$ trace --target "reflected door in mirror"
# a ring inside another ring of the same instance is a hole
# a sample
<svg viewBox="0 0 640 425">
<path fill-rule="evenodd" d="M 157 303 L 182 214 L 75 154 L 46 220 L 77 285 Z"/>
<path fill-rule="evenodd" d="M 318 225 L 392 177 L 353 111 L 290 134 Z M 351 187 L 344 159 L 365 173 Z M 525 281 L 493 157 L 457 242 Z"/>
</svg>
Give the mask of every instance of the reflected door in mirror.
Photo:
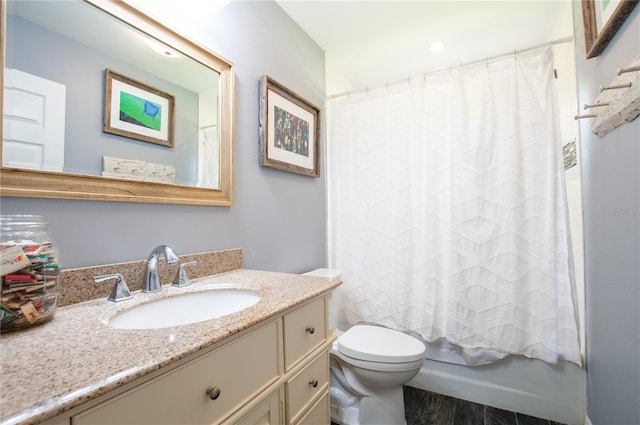
<svg viewBox="0 0 640 425">
<path fill-rule="evenodd" d="M 65 135 L 65 105 L 66 87 L 61 84 L 14 69 L 4 69 L 4 103 L 3 166 L 50 171 L 63 171 L 64 161 Z"/>
</svg>

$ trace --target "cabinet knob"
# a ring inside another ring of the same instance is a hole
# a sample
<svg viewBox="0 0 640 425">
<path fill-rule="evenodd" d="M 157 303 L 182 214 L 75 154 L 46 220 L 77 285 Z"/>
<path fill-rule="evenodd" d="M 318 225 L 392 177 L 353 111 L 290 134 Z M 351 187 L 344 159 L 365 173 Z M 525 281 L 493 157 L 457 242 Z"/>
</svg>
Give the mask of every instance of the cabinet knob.
<svg viewBox="0 0 640 425">
<path fill-rule="evenodd" d="M 313 379 L 309 381 L 309 383 L 313 388 L 317 388 L 318 384 L 319 383 L 317 379 Z"/>
<path fill-rule="evenodd" d="M 217 387 L 209 387 L 208 389 L 207 387 L 206 393 L 209 397 L 211 400 L 215 400 L 220 396 L 221 390 Z"/>
<path fill-rule="evenodd" d="M 310 334 L 314 334 L 315 330 L 315 328 L 311 325 L 310 325 L 306 328 L 306 332 L 308 332 Z"/>
</svg>

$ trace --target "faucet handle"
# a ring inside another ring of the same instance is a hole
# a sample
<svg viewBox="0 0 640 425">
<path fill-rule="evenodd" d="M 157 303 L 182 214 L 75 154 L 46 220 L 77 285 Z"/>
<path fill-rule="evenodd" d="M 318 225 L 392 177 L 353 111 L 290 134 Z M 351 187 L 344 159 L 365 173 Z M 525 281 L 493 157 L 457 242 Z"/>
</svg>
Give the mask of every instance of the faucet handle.
<svg viewBox="0 0 640 425">
<path fill-rule="evenodd" d="M 192 261 L 180 264 L 178 271 L 173 282 L 170 286 L 177 287 L 185 287 L 191 285 L 191 281 L 189 277 L 186 272 L 185 268 L 196 265 L 198 261 Z"/>
<path fill-rule="evenodd" d="M 107 299 L 108 301 L 117 302 L 127 300 L 133 298 L 124 278 L 122 274 L 116 273 L 112 274 L 97 276 L 94 277 L 94 281 L 97 283 L 112 279 L 116 279 L 116 282 L 109 297 Z"/>
</svg>

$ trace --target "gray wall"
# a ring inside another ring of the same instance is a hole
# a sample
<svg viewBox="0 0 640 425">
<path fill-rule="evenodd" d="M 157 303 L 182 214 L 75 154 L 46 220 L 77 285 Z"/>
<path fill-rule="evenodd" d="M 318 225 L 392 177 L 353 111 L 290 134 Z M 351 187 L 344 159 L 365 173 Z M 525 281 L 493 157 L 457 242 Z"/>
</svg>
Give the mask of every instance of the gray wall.
<svg viewBox="0 0 640 425">
<path fill-rule="evenodd" d="M 588 415 L 593 425 L 640 424 L 640 206 L 640 118 L 612 131 L 602 139 L 591 133 L 591 120 L 580 120 L 580 127 L 582 154 L 586 279 L 587 369 Z M 596 101 L 599 86 L 608 86 L 616 74 L 617 68 L 624 67 L 640 54 L 640 6 L 636 8 L 604 52 L 598 57 L 586 61 L 580 2 L 574 2 L 574 11 L 579 98 L 579 105 Z"/>
<path fill-rule="evenodd" d="M 240 247 L 244 253 L 244 267 L 276 271 L 300 272 L 326 265 L 325 172 L 323 164 L 320 178 L 312 178 L 258 166 L 258 82 L 261 75 L 267 74 L 319 106 L 324 106 L 324 53 L 273 1 L 243 2 L 230 2 L 214 16 L 191 22 L 188 35 L 235 63 L 236 77 L 235 177 L 235 207 L 213 207 L 12 198 L 1 198 L 1 214 L 43 214 L 47 216 L 55 240 L 59 246 L 62 266 L 68 268 L 144 259 L 157 244 L 168 244 L 181 254 Z M 321 145 L 324 152 L 324 134 Z"/>
</svg>

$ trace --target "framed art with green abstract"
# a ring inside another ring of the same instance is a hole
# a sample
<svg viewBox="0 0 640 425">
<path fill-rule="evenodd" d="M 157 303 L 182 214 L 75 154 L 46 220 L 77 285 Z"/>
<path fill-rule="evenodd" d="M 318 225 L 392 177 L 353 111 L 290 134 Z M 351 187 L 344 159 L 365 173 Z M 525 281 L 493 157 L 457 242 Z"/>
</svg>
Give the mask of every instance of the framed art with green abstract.
<svg viewBox="0 0 640 425">
<path fill-rule="evenodd" d="M 107 68 L 105 75 L 105 101 L 103 131 L 109 133 L 134 139 L 170 147 L 174 147 L 175 97 L 169 94 L 113 71 Z"/>
</svg>

